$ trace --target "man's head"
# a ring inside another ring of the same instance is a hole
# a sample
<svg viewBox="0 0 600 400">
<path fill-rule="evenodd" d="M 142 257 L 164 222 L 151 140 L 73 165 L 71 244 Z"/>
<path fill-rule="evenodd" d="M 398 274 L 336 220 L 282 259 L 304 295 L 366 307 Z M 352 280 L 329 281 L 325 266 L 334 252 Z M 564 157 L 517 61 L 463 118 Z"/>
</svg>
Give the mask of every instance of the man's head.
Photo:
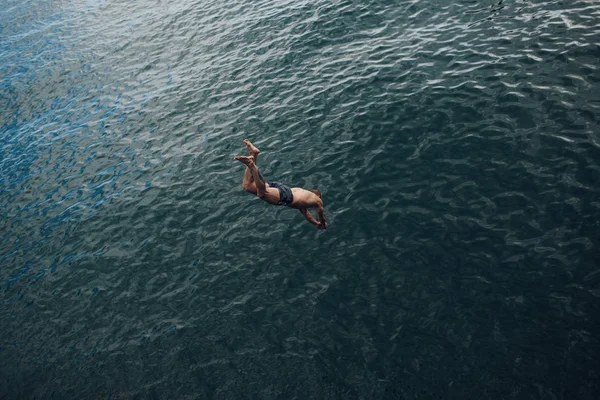
<svg viewBox="0 0 600 400">
<path fill-rule="evenodd" d="M 321 192 L 317 189 L 311 189 L 310 191 L 315 194 L 320 198 L 321 198 Z"/>
</svg>

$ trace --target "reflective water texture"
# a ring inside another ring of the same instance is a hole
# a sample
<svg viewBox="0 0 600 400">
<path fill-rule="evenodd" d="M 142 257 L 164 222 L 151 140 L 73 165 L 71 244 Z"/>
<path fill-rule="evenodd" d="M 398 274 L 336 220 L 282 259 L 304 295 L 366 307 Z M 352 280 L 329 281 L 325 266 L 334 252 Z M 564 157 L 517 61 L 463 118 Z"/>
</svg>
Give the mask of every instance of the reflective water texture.
<svg viewBox="0 0 600 400">
<path fill-rule="evenodd" d="M 6 0 L 0 14 L 0 398 L 405 399 L 598 399 L 600 384 L 600 4 L 595 1 L 288 1 L 142 0 L 28 1 Z M 293 210 L 268 205 L 242 191 L 243 166 L 231 158 L 246 153 L 242 140 L 248 136 L 262 151 L 259 165 L 264 176 L 296 186 L 321 188 L 331 227 L 322 233 Z"/>
</svg>

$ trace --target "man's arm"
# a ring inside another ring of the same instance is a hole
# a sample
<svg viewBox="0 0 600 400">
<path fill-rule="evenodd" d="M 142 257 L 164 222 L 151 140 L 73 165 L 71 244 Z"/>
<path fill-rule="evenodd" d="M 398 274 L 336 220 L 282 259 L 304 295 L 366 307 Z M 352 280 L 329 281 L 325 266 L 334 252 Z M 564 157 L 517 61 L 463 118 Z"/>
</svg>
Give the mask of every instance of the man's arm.
<svg viewBox="0 0 600 400">
<path fill-rule="evenodd" d="M 312 215 L 307 209 L 299 209 L 299 210 L 306 220 L 312 224 L 320 228 L 320 224 Z"/>
<path fill-rule="evenodd" d="M 320 225 L 322 229 L 327 229 L 327 223 L 325 215 L 322 201 L 319 201 L 316 207 L 317 212 L 319 219 L 319 225 Z"/>
</svg>

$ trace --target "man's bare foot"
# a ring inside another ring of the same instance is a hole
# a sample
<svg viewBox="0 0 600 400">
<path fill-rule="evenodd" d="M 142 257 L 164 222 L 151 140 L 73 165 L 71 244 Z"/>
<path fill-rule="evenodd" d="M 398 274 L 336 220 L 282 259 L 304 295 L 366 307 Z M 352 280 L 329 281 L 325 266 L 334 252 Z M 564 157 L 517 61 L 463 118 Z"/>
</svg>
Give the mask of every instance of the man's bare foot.
<svg viewBox="0 0 600 400">
<path fill-rule="evenodd" d="M 244 139 L 243 141 L 247 148 L 250 154 L 255 157 L 260 153 L 260 150 L 251 143 L 248 139 Z"/>
<path fill-rule="evenodd" d="M 252 156 L 235 156 L 234 159 L 235 160 L 239 161 L 244 164 L 248 166 L 254 164 L 254 157 Z"/>
</svg>

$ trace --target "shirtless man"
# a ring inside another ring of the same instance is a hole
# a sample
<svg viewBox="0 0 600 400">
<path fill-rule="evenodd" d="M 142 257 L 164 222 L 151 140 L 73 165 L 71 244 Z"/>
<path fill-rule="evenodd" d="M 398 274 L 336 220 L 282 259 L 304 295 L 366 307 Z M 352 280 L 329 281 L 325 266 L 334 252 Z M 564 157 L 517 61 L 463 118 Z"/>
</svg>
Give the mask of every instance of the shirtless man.
<svg viewBox="0 0 600 400">
<path fill-rule="evenodd" d="M 246 165 L 242 186 L 244 190 L 257 196 L 268 203 L 275 205 L 285 205 L 289 207 L 298 209 L 307 221 L 314 225 L 320 230 L 324 230 L 328 227 L 321 198 L 321 193 L 318 189 L 307 190 L 296 187 L 291 188 L 279 182 L 273 181 L 265 181 L 258 169 L 256 165 L 257 160 L 260 150 L 253 145 L 247 138 L 244 142 L 250 154 L 249 156 L 236 156 L 234 159 Z M 319 220 L 318 222 L 307 209 L 313 207 L 316 209 Z"/>
</svg>

